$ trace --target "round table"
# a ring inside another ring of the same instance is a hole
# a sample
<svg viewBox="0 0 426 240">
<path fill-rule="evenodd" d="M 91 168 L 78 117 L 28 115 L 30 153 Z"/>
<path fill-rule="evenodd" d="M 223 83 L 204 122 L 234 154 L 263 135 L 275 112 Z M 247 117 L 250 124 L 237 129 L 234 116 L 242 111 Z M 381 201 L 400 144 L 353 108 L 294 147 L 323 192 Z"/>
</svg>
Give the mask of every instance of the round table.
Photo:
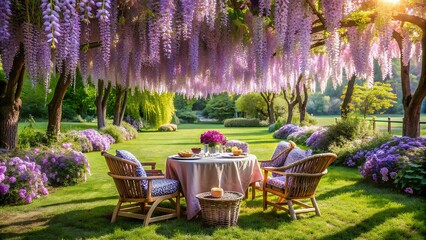
<svg viewBox="0 0 426 240">
<path fill-rule="evenodd" d="M 211 157 L 201 157 L 198 159 L 174 159 L 178 156 L 169 156 L 166 163 L 166 178 L 179 180 L 181 184 L 183 193 L 185 197 L 187 209 L 187 218 L 191 219 L 198 214 L 201 209 L 199 202 L 195 195 L 204 192 L 208 192 L 213 187 L 220 187 L 227 191 L 232 191 L 245 193 L 250 184 L 262 180 L 262 174 L 255 155 L 250 155 L 238 157 L 232 157 L 229 153 Z"/>
</svg>

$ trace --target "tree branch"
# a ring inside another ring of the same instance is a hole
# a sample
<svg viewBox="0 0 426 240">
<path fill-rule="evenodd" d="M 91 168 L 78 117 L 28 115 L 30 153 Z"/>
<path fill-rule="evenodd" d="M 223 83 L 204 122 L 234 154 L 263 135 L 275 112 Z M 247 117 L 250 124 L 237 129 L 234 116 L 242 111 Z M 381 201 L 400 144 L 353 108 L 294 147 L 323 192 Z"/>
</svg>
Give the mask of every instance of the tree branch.
<svg viewBox="0 0 426 240">
<path fill-rule="evenodd" d="M 307 4 L 309 5 L 312 10 L 312 11 L 318 18 L 322 24 L 323 25 L 325 26 L 326 21 L 323 16 L 315 7 L 312 1 L 310 0 L 306 0 Z"/>
<path fill-rule="evenodd" d="M 409 22 L 418 26 L 425 32 L 426 30 L 426 19 L 424 19 L 420 17 L 403 13 L 400 13 L 395 15 L 392 17 L 396 20 L 402 21 Z"/>
</svg>

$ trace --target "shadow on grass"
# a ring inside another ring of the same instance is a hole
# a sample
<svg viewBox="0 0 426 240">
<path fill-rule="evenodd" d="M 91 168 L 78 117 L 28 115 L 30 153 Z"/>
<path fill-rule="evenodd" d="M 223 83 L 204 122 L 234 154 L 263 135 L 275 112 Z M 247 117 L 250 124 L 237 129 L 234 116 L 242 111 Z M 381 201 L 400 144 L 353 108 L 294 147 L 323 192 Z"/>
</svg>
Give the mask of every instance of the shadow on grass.
<svg viewBox="0 0 426 240">
<path fill-rule="evenodd" d="M 42 207 L 46 207 L 57 206 L 71 204 L 78 204 L 94 202 L 108 200 L 115 199 L 119 198 L 116 196 L 111 196 L 107 197 L 102 197 L 86 199 L 72 200 L 72 201 L 56 203 L 52 204 L 42 205 Z"/>
<path fill-rule="evenodd" d="M 376 213 L 353 226 L 347 228 L 343 230 L 330 235 L 325 236 L 319 239 L 353 239 L 359 237 L 364 233 L 370 231 L 379 225 L 380 225 L 391 218 L 394 218 L 401 214 L 412 212 L 415 209 L 410 209 L 406 207 L 401 207 L 399 208 L 389 208 L 382 211 Z M 406 232 L 399 230 L 395 229 L 388 232 L 383 233 L 387 239 L 404 239 L 410 237 L 410 233 L 405 231 Z M 397 232 L 400 237 L 396 236 L 391 236 Z M 399 238 L 403 236 L 406 237 Z"/>
</svg>

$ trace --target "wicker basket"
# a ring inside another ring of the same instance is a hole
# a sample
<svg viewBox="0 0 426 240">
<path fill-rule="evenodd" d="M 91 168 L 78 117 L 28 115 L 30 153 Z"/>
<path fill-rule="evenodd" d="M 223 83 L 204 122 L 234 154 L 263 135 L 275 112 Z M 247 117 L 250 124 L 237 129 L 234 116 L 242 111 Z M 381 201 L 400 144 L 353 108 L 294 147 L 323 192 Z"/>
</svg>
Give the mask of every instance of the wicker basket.
<svg viewBox="0 0 426 240">
<path fill-rule="evenodd" d="M 203 222 L 204 223 L 210 226 L 229 227 L 237 224 L 239 212 L 240 203 L 244 196 L 244 195 L 238 192 L 225 191 L 223 196 L 220 198 L 213 198 L 210 193 L 211 192 L 206 192 L 195 195 L 199 200 L 201 207 L 201 211 Z"/>
</svg>

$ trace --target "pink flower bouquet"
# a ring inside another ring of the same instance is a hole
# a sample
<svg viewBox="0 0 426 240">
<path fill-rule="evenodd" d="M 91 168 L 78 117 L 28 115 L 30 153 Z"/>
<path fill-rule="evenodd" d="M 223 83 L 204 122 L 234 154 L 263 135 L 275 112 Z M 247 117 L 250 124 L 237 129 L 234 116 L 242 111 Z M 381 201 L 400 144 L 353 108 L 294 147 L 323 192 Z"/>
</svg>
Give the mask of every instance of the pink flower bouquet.
<svg viewBox="0 0 426 240">
<path fill-rule="evenodd" d="M 223 134 L 218 131 L 214 130 L 210 130 L 203 133 L 200 138 L 200 143 L 208 144 L 211 147 L 216 146 L 214 145 L 220 144 L 224 145 L 226 143 L 226 139 Z"/>
</svg>

